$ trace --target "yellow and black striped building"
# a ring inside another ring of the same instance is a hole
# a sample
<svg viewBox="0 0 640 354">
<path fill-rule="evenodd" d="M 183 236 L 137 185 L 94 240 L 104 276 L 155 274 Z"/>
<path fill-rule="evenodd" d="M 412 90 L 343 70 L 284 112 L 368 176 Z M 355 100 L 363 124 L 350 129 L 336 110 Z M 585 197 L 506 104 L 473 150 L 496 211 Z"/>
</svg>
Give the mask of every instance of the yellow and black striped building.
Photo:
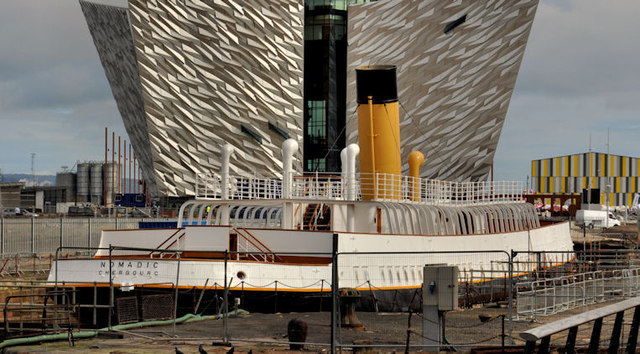
<svg viewBox="0 0 640 354">
<path fill-rule="evenodd" d="M 550 193 L 555 194 L 570 193 L 580 193 L 590 185 L 591 189 L 598 188 L 601 192 L 601 205 L 607 202 L 606 193 L 608 184 L 610 188 L 609 201 L 610 206 L 632 206 L 633 197 L 640 185 L 640 167 L 639 158 L 592 152 L 542 159 L 532 161 L 531 176 L 531 188 L 538 193 Z"/>
</svg>

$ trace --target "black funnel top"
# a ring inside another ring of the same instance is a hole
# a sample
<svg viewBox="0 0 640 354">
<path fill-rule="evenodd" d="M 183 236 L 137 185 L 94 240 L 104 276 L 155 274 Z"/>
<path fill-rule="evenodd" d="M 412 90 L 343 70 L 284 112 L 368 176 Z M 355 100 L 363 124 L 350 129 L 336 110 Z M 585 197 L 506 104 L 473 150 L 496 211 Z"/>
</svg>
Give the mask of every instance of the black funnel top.
<svg viewBox="0 0 640 354">
<path fill-rule="evenodd" d="M 368 96 L 372 96 L 372 100 L 374 104 L 378 104 L 389 103 L 398 101 L 396 73 L 396 66 L 392 65 L 375 65 L 371 66 L 363 66 L 356 68 L 357 104 L 368 104 Z"/>
</svg>

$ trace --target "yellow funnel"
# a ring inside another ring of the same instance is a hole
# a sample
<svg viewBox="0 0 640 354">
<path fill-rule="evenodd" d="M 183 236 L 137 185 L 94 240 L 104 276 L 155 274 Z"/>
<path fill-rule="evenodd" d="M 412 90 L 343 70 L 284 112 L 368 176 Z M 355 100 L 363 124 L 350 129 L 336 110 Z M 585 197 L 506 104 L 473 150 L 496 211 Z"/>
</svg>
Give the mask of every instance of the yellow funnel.
<svg viewBox="0 0 640 354">
<path fill-rule="evenodd" d="M 409 167 L 409 173 L 411 178 L 410 182 L 411 192 L 411 197 L 413 201 L 420 201 L 420 190 L 419 173 L 420 167 L 424 162 L 424 155 L 419 151 L 412 151 L 409 155 L 408 159 Z"/>
<path fill-rule="evenodd" d="M 365 66 L 356 68 L 356 77 L 358 112 L 358 126 L 360 153 L 361 192 L 362 200 L 383 199 L 400 199 L 401 168 L 399 116 L 396 75 L 396 67 L 391 65 L 378 65 L 376 66 Z"/>
</svg>

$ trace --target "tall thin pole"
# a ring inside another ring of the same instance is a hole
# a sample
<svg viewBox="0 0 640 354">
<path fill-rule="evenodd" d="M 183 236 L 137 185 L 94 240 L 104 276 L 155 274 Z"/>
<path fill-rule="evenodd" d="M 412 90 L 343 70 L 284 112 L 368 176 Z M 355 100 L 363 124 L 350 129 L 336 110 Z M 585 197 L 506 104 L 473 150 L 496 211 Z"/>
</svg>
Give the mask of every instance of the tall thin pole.
<svg viewBox="0 0 640 354">
<path fill-rule="evenodd" d="M 606 173 L 606 181 L 607 181 L 605 186 L 606 190 L 606 201 L 607 205 L 606 210 L 607 210 L 606 223 L 606 227 L 609 228 L 609 212 L 611 185 L 610 180 L 611 172 L 610 149 L 610 130 L 608 127 L 607 132 L 607 150 L 606 162 L 605 166 L 609 167 L 605 169 Z"/>
<path fill-rule="evenodd" d="M 137 162 L 137 157 L 135 151 L 134 154 L 134 161 L 133 165 L 134 169 L 134 193 L 138 193 L 138 185 L 137 176 L 138 168 L 136 164 Z"/>
<path fill-rule="evenodd" d="M 124 139 L 124 143 L 123 145 L 124 149 L 123 174 L 124 183 L 123 187 L 124 193 L 127 193 L 127 185 L 126 181 L 127 171 L 127 150 L 126 145 L 127 147 L 127 143 L 126 139 Z"/>
<path fill-rule="evenodd" d="M 591 204 L 591 167 L 592 169 L 591 163 L 592 143 L 592 135 L 590 132 L 589 137 L 589 154 L 587 155 L 588 161 L 588 167 L 587 188 L 587 204 Z"/>
<path fill-rule="evenodd" d="M 588 185 L 587 188 L 588 194 L 587 198 L 588 204 L 591 204 L 592 200 L 591 199 L 591 182 L 592 170 L 591 172 L 592 166 L 592 162 L 591 164 L 592 156 L 592 135 L 590 132 L 589 137 L 589 153 L 588 158 L 589 168 L 587 181 Z"/>
<path fill-rule="evenodd" d="M 31 180 L 32 186 L 36 187 L 35 186 L 36 184 L 35 169 L 35 159 L 36 153 L 31 153 Z M 35 208 L 34 211 L 35 213 Z"/>
<path fill-rule="evenodd" d="M 129 180 L 128 187 L 129 193 L 132 193 L 131 186 L 131 161 L 132 157 L 131 148 L 131 144 L 129 144 Z"/>
<path fill-rule="evenodd" d="M 115 189 L 115 132 L 112 132 L 112 151 L 111 178 L 110 191 L 112 200 L 113 200 L 113 196 Z"/>
<path fill-rule="evenodd" d="M 122 137 L 118 136 L 118 175 L 117 173 L 118 179 L 118 190 L 117 188 L 119 195 L 121 192 L 121 156 L 122 158 L 121 151 L 121 138 Z"/>
<path fill-rule="evenodd" d="M 107 206 L 107 176 L 108 154 L 108 129 L 109 128 L 105 127 L 105 137 L 104 158 L 104 162 L 103 173 L 104 177 L 103 182 L 103 187 L 104 205 Z"/>
<path fill-rule="evenodd" d="M 492 159 L 491 166 L 491 173 L 490 175 L 491 181 L 493 184 L 494 178 L 494 163 Z"/>
</svg>

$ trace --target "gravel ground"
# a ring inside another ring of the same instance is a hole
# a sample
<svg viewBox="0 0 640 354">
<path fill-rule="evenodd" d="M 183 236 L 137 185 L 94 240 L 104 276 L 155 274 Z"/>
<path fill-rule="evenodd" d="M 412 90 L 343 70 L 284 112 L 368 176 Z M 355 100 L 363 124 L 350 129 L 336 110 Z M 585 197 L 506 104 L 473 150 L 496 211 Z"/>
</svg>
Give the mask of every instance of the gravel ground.
<svg viewBox="0 0 640 354">
<path fill-rule="evenodd" d="M 39 345 L 8 348 L 8 353 L 45 352 L 140 353 L 175 352 L 175 347 L 184 353 L 198 353 L 198 347 L 201 343 L 208 353 L 227 353 L 230 348 L 222 345 L 213 345 L 214 342 L 222 344 L 223 327 L 221 320 L 209 320 L 176 325 L 173 338 L 173 326 L 152 327 L 142 328 L 123 332 L 123 339 L 97 338 L 79 341 L 71 348 L 67 342 L 45 343 Z M 313 343 L 330 343 L 330 313 L 324 312 L 307 313 L 265 314 L 250 314 L 229 319 L 229 334 L 236 353 L 257 352 L 291 352 L 287 343 L 287 323 L 294 318 L 300 319 L 308 324 L 308 332 L 306 350 L 314 352 L 328 351 L 328 347 Z M 500 345 L 501 341 L 502 326 L 501 315 L 507 315 L 507 309 L 496 307 L 478 307 L 478 308 L 448 312 L 446 316 L 446 337 L 458 351 L 468 351 L 474 344 L 483 345 Z M 403 352 L 407 337 L 407 330 L 409 323 L 409 313 L 361 313 L 356 314 L 364 325 L 364 330 L 342 328 L 339 332 L 339 342 L 346 344 L 377 344 L 376 352 Z M 412 345 L 422 344 L 422 319 L 421 314 L 412 314 L 409 338 Z M 540 324 L 531 322 L 513 322 L 513 331 L 516 344 L 523 344 L 517 335 L 522 331 Z M 480 315 L 491 317 L 490 321 L 484 323 L 479 320 Z M 509 324 L 505 321 L 505 331 L 508 336 Z"/>
<path fill-rule="evenodd" d="M 176 325 L 173 337 L 173 326 L 149 327 L 122 332 L 122 339 L 101 337 L 79 341 L 71 348 L 67 342 L 41 343 L 37 345 L 7 348 L 6 353 L 65 353 L 69 352 L 114 353 L 176 353 L 175 348 L 184 353 L 197 353 L 200 344 L 207 353 L 228 353 L 231 348 L 222 344 L 223 326 L 221 320 L 208 320 Z M 308 326 L 306 352 L 327 352 L 330 348 L 318 344 L 330 342 L 330 314 L 326 312 L 307 313 L 265 314 L 250 314 L 229 319 L 229 334 L 235 353 L 267 353 L 292 352 L 287 343 L 287 323 L 292 319 L 302 319 Z M 448 312 L 446 316 L 446 337 L 456 350 L 467 353 L 473 346 L 501 345 L 501 315 L 507 315 L 507 308 L 496 307 L 475 308 Z M 339 332 L 339 342 L 348 345 L 355 343 L 377 345 L 371 352 L 404 352 L 410 315 L 406 313 L 360 313 L 356 314 L 364 325 L 364 330 L 342 328 Z M 581 312 L 585 309 L 576 309 L 557 316 L 539 318 L 538 322 L 520 321 L 513 323 L 514 344 L 519 345 L 525 344 L 519 337 L 519 332 L 553 321 L 562 319 Z M 417 345 L 422 341 L 422 318 L 420 314 L 412 314 L 409 334 L 410 344 Z M 591 325 L 580 326 L 577 345 L 588 346 Z M 602 339 L 605 343 L 611 330 L 613 316 L 604 320 Z M 563 344 L 566 339 L 566 333 L 552 337 L 552 344 Z M 632 313 L 628 313 L 625 320 L 624 334 L 628 331 Z M 478 318 L 482 315 L 490 317 L 489 321 L 483 323 Z M 505 331 L 508 336 L 509 324 L 506 320 Z M 421 351 L 419 347 L 410 351 Z"/>
</svg>

